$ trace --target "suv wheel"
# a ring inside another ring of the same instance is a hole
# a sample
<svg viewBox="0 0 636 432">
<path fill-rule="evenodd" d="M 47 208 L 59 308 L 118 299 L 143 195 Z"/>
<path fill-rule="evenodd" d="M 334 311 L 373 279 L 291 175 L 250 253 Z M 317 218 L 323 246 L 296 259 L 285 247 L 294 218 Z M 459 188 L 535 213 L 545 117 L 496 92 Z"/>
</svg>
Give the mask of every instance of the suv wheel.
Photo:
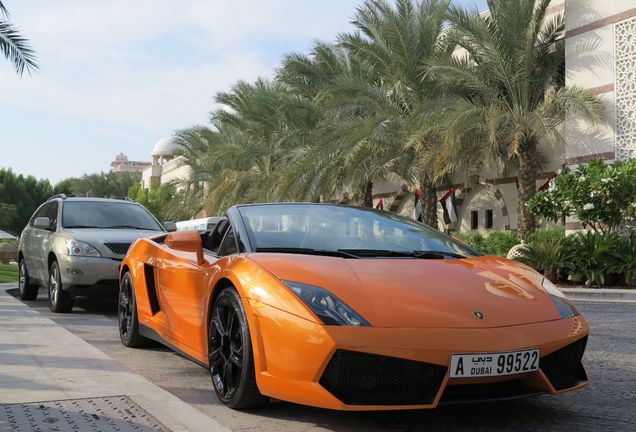
<svg viewBox="0 0 636 432">
<path fill-rule="evenodd" d="M 20 299 L 25 300 L 35 300 L 38 294 L 39 288 L 37 285 L 31 283 L 26 266 L 24 258 L 19 258 L 19 274 L 18 285 L 19 295 Z"/>
<path fill-rule="evenodd" d="M 57 261 L 53 261 L 49 268 L 49 280 L 48 287 L 49 307 L 52 312 L 59 313 L 67 313 L 71 311 L 73 306 L 73 300 L 69 293 L 63 290 L 61 280 L 59 266 Z"/>
</svg>

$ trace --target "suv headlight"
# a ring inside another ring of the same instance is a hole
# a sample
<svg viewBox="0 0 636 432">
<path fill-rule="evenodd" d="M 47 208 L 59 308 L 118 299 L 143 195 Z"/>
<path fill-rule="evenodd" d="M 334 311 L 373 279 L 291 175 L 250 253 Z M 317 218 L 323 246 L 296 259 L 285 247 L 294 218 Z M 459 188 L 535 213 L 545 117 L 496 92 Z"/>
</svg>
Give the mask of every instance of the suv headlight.
<svg viewBox="0 0 636 432">
<path fill-rule="evenodd" d="M 551 281 L 543 277 L 542 286 L 549 295 L 559 312 L 562 318 L 566 318 L 574 316 L 580 314 L 576 308 L 567 298 Z"/>
<path fill-rule="evenodd" d="M 102 257 L 98 250 L 91 245 L 90 244 L 73 239 L 66 240 L 66 244 L 69 256 L 75 256 L 98 257 Z"/>
<path fill-rule="evenodd" d="M 320 287 L 291 281 L 283 281 L 311 310 L 322 322 L 325 325 L 350 326 L 370 327 L 369 323 L 350 307 L 343 302 L 337 297 L 325 289 Z"/>
</svg>

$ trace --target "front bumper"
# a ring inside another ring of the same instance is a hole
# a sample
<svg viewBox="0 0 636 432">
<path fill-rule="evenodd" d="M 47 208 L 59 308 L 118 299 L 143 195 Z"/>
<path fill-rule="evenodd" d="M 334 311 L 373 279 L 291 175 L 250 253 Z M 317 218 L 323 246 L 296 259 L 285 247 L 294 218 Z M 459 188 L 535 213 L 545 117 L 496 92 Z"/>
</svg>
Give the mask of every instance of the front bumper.
<svg viewBox="0 0 636 432">
<path fill-rule="evenodd" d="M 109 258 L 85 257 L 63 255 L 59 257 L 58 263 L 60 267 L 60 271 L 62 283 L 65 289 L 69 287 L 101 285 L 117 285 L 119 270 L 121 264 L 121 260 Z"/>
<path fill-rule="evenodd" d="M 260 338 L 256 341 L 257 382 L 261 392 L 273 398 L 326 408 L 342 410 L 383 410 L 433 408 L 444 403 L 505 399 L 543 393 L 558 394 L 584 387 L 589 383 L 580 361 L 589 327 L 582 316 L 540 323 L 494 328 L 470 329 L 405 329 L 338 327 L 314 324 L 273 308 L 265 306 L 256 312 L 252 325 L 256 325 Z M 447 370 L 451 353 L 472 353 L 506 352 L 534 348 L 540 348 L 540 371 L 497 377 L 450 379 Z M 344 357 L 350 357 L 348 365 L 334 365 L 334 361 L 341 362 Z M 563 362 L 569 362 L 564 374 L 559 373 Z M 285 323 L 285 336 L 281 339 L 281 325 Z M 564 347 L 578 346 L 574 353 Z M 337 376 L 344 371 L 346 376 Z"/>
</svg>

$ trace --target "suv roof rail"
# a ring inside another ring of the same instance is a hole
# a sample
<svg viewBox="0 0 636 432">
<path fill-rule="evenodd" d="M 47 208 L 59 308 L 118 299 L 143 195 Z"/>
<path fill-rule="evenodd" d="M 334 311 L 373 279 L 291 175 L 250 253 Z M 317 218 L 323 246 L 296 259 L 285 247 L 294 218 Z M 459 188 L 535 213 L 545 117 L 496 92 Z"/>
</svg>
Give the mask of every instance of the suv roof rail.
<svg viewBox="0 0 636 432">
<path fill-rule="evenodd" d="M 113 199 L 129 201 L 134 202 L 134 200 L 133 200 L 127 196 L 111 196 L 107 198 L 109 199 Z"/>
<path fill-rule="evenodd" d="M 48 198 L 47 201 L 52 200 L 58 198 L 65 199 L 67 198 L 66 194 L 62 193 L 58 194 L 56 194 Z"/>
</svg>

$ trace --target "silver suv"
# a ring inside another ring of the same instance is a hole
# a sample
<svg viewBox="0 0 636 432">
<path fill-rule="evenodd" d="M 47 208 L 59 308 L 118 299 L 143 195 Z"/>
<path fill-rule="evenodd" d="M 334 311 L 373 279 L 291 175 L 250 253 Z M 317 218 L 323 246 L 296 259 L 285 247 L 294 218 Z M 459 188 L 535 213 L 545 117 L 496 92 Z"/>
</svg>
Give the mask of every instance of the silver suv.
<svg viewBox="0 0 636 432">
<path fill-rule="evenodd" d="M 131 243 L 139 238 L 167 230 L 142 206 L 129 200 L 93 198 L 68 198 L 64 195 L 55 195 L 37 209 L 20 237 L 18 254 L 19 272 L 19 294 L 21 299 L 32 300 L 37 297 L 39 286 L 48 288 L 49 307 L 54 312 L 71 312 L 76 296 L 89 297 L 99 297 L 112 294 L 112 298 L 116 298 L 119 267 Z M 174 229 L 174 224 L 167 225 L 169 229 Z"/>
</svg>

